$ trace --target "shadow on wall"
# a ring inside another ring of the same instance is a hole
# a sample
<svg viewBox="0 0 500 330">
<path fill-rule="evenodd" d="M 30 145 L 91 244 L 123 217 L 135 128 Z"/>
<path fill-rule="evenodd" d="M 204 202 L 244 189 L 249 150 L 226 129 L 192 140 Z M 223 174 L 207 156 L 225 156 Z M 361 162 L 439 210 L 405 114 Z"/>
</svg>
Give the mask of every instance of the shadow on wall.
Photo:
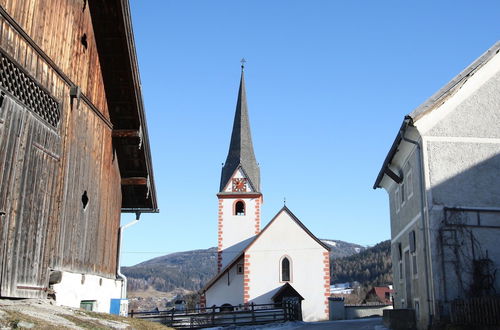
<svg viewBox="0 0 500 330">
<path fill-rule="evenodd" d="M 498 246 L 500 235 L 500 153 L 471 166 L 463 166 L 481 152 L 495 154 L 495 149 L 499 149 L 498 145 L 492 144 L 481 149 L 471 145 L 458 146 L 459 150 L 449 150 L 438 154 L 437 161 L 432 162 L 432 153 L 430 157 L 431 183 L 433 179 L 441 182 L 433 187 L 431 192 L 433 204 L 444 208 L 430 210 L 431 226 L 434 240 L 432 245 L 434 254 L 438 256 L 440 266 L 438 287 L 445 301 L 493 295 L 500 292 L 500 274 L 496 274 L 500 266 L 500 250 Z M 433 151 L 443 151 L 441 146 L 437 146 Z M 468 168 L 460 171 L 460 166 Z"/>
</svg>

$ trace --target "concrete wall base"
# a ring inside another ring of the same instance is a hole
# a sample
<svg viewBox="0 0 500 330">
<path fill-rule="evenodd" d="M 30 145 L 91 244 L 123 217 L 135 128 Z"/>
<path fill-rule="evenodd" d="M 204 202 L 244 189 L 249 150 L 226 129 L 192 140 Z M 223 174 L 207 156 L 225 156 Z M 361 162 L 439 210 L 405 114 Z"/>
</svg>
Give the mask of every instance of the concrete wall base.
<svg viewBox="0 0 500 330">
<path fill-rule="evenodd" d="M 81 274 L 62 271 L 61 275 L 60 282 L 52 285 L 55 295 L 55 300 L 57 305 L 80 308 L 82 301 L 96 301 L 92 305 L 92 310 L 98 312 L 110 313 L 111 299 L 119 299 L 121 294 L 122 280 L 111 279 L 96 275 Z"/>
</svg>

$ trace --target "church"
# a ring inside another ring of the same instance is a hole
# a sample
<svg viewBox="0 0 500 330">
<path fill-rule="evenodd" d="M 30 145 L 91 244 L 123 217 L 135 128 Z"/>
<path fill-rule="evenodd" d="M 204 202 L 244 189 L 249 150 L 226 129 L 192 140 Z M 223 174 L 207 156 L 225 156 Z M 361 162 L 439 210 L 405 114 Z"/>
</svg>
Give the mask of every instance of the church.
<svg viewBox="0 0 500 330">
<path fill-rule="evenodd" d="M 223 165 L 218 196 L 218 238 L 217 275 L 209 281 L 201 291 L 201 306 L 237 306 L 249 304 L 266 304 L 284 301 L 291 301 L 301 306 L 301 313 L 304 321 L 327 320 L 329 315 L 328 304 L 330 285 L 329 247 L 313 235 L 299 219 L 285 206 L 281 209 L 269 223 L 261 230 L 261 208 L 263 201 L 263 195 L 260 188 L 260 171 L 254 152 L 251 136 L 244 78 L 244 66 L 242 65 L 241 78 L 229 150 L 226 161 Z"/>
</svg>

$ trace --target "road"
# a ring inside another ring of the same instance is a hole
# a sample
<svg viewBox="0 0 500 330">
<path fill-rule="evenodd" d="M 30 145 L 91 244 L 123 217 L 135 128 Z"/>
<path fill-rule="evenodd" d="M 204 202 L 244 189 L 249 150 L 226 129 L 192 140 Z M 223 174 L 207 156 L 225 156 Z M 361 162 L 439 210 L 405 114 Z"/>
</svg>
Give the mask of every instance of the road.
<svg viewBox="0 0 500 330">
<path fill-rule="evenodd" d="M 383 326 L 382 318 L 367 318 L 369 319 L 345 320 L 339 321 L 317 322 L 311 322 L 306 324 L 302 324 L 297 327 L 293 327 L 293 330 L 304 330 L 308 329 L 321 330 L 381 330 L 389 330 Z"/>
<path fill-rule="evenodd" d="M 315 322 L 295 322 L 277 323 L 255 326 L 239 326 L 241 327 L 233 326 L 224 328 L 220 327 L 209 328 L 205 328 L 205 330 L 222 330 L 226 329 L 231 330 L 306 330 L 310 329 L 317 330 L 390 330 L 383 326 L 382 317 L 377 317 L 375 318 L 370 318 L 350 320 Z"/>
</svg>

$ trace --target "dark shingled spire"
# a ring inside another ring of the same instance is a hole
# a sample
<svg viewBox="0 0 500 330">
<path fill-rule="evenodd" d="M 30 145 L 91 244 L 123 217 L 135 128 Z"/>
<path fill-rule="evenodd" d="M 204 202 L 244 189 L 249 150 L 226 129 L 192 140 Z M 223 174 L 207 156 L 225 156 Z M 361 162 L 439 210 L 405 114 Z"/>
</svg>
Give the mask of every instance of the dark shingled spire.
<svg viewBox="0 0 500 330">
<path fill-rule="evenodd" d="M 255 192 L 260 192 L 260 171 L 254 153 L 250 129 L 247 104 L 246 95 L 243 66 L 242 64 L 241 80 L 239 90 L 230 145 L 228 155 L 223 168 L 221 178 L 220 189 L 221 193 L 237 168 L 240 165 L 247 176 L 251 186 Z"/>
</svg>

